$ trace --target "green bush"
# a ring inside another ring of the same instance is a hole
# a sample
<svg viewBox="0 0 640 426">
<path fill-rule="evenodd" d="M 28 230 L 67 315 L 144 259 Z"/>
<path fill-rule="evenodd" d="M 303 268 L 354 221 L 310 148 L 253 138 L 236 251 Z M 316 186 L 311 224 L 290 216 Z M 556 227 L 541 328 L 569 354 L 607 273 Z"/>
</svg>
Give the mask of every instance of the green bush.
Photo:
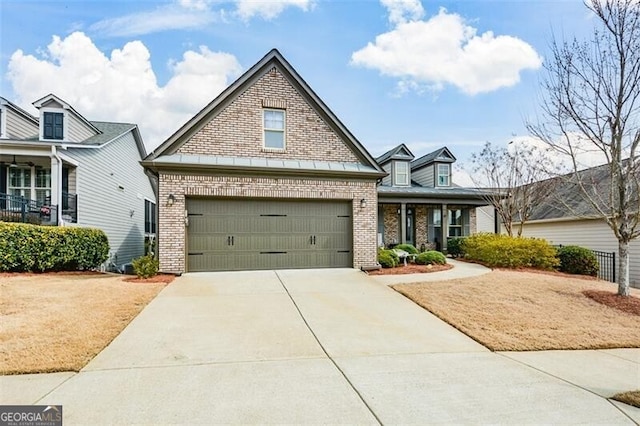
<svg viewBox="0 0 640 426">
<path fill-rule="evenodd" d="M 419 252 L 416 248 L 416 247 L 410 244 L 399 244 L 395 246 L 394 249 L 402 250 L 410 254 L 418 254 Z"/>
<path fill-rule="evenodd" d="M 154 256 L 150 255 L 146 255 L 135 259 L 131 262 L 135 273 L 138 277 L 143 278 L 149 278 L 157 275 L 159 268 L 159 262 Z"/>
<path fill-rule="evenodd" d="M 546 240 L 533 238 L 517 237 L 512 237 L 502 234 L 478 233 L 464 239 L 462 247 L 465 253 L 465 258 L 479 262 L 491 267 L 501 267 L 508 268 L 529 267 L 543 269 L 551 269 L 557 267 L 559 263 L 556 251 Z"/>
<path fill-rule="evenodd" d="M 447 244 L 447 253 L 451 256 L 455 258 L 460 257 L 464 257 L 464 251 L 462 246 L 463 240 L 464 242 L 464 237 L 454 237 L 448 239 Z"/>
<path fill-rule="evenodd" d="M 563 273 L 597 276 L 599 269 L 599 263 L 594 253 L 589 249 L 577 246 L 565 246 L 560 248 L 559 248 L 557 252 L 560 264 L 558 269 Z"/>
<path fill-rule="evenodd" d="M 418 254 L 415 260 L 416 263 L 421 265 L 434 264 L 438 264 L 442 265 L 446 264 L 446 260 L 445 255 L 438 251 L 427 251 L 422 253 Z"/>
<path fill-rule="evenodd" d="M 31 272 L 85 270 L 97 268 L 108 259 L 109 246 L 107 238 L 103 230 L 77 227 L 56 227 L 25 224 L 0 222 L 0 271 Z"/>
<path fill-rule="evenodd" d="M 398 265 L 398 259 L 396 254 L 391 250 L 386 250 L 382 249 L 378 251 L 377 260 L 380 265 L 384 268 L 392 268 Z"/>
</svg>

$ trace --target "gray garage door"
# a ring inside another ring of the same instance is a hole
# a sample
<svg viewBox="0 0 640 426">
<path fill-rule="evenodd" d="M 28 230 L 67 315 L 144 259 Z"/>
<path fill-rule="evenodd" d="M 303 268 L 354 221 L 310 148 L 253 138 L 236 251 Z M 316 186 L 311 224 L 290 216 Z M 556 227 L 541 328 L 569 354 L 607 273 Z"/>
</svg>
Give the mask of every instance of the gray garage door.
<svg viewBox="0 0 640 426">
<path fill-rule="evenodd" d="M 189 272 L 204 271 L 301 268 L 352 267 L 352 208 L 350 202 L 282 201 L 221 199 L 187 199 L 188 220 L 187 243 L 187 267 Z"/>
</svg>

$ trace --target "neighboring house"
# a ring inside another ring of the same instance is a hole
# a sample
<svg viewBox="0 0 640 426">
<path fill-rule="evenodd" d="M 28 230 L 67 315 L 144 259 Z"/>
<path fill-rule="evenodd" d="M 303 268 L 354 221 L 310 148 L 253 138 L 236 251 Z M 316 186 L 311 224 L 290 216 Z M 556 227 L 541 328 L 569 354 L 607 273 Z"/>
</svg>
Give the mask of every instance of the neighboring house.
<svg viewBox="0 0 640 426">
<path fill-rule="evenodd" d="M 581 191 L 571 179 L 563 178 L 556 178 L 558 184 L 554 186 L 547 202 L 535 207 L 532 212 L 530 219 L 523 225 L 523 236 L 543 238 L 555 245 L 576 245 L 599 251 L 616 252 L 616 276 L 619 277 L 618 262 L 618 242 L 611 229 L 604 220 L 596 216 L 592 206 L 582 195 Z M 583 181 L 587 183 L 593 182 L 594 194 L 607 194 L 610 182 L 606 166 L 600 166 L 581 171 Z M 631 242 L 629 246 L 630 274 L 630 285 L 640 288 L 640 238 Z"/>
<path fill-rule="evenodd" d="M 189 121 L 143 161 L 144 166 L 157 175 L 159 183 L 159 234 L 158 238 L 160 267 L 163 272 L 178 273 L 198 271 L 288 268 L 357 267 L 376 265 L 377 181 L 386 174 L 363 146 L 337 118 L 277 50 L 272 50 Z"/>
<path fill-rule="evenodd" d="M 135 124 L 89 121 L 63 100 L 51 94 L 33 103 L 40 113 L 36 118 L 4 98 L 0 98 L 0 220 L 21 221 L 54 225 L 95 227 L 104 230 L 109 240 L 111 262 L 121 266 L 144 253 L 145 239 L 153 239 L 156 232 L 156 201 L 151 177 L 147 176 L 139 161 L 147 155 L 138 129 Z"/>
<path fill-rule="evenodd" d="M 401 144 L 376 159 L 388 174 L 378 187 L 378 245 L 388 246 L 400 243 L 408 243 L 420 248 L 434 249 L 446 251 L 448 238 L 452 237 L 467 236 L 480 231 L 494 232 L 493 211 L 488 208 L 484 192 L 474 188 L 464 188 L 453 184 L 452 167 L 457 158 L 445 147 L 416 159 L 405 145 Z"/>
</svg>

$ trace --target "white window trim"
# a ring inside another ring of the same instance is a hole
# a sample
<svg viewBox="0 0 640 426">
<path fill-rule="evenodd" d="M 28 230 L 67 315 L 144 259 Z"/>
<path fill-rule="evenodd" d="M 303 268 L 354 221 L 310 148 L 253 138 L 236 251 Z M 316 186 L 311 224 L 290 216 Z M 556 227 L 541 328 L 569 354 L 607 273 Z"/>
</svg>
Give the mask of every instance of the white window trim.
<svg viewBox="0 0 640 426">
<path fill-rule="evenodd" d="M 409 186 L 410 182 L 410 169 L 408 163 L 403 161 L 398 161 L 394 162 L 394 186 Z M 405 168 L 405 173 L 402 174 L 405 176 L 406 180 L 405 182 L 400 182 L 398 178 L 399 175 L 398 170 L 398 166 L 402 164 Z"/>
<path fill-rule="evenodd" d="M 7 109 L 5 105 L 0 105 L 0 138 L 4 139 L 8 139 L 6 125 Z"/>
<path fill-rule="evenodd" d="M 268 151 L 276 151 L 280 152 L 286 150 L 287 142 L 286 132 L 287 122 L 286 110 L 282 109 L 268 108 L 262 108 L 262 137 L 263 139 L 262 144 L 263 150 Z M 265 127 L 265 111 L 270 111 L 281 112 L 283 115 L 283 129 L 273 129 Z M 266 147 L 266 131 L 277 131 L 282 132 L 283 136 L 283 148 L 271 147 Z"/>
<path fill-rule="evenodd" d="M 37 190 L 43 190 L 48 191 L 48 195 L 50 198 L 52 190 L 51 183 L 51 177 L 49 187 L 36 187 L 36 166 L 19 166 L 18 169 L 28 169 L 30 172 L 30 181 L 28 186 L 15 187 L 11 186 L 11 170 L 15 170 L 8 166 L 6 171 L 7 187 L 7 193 L 11 193 L 11 189 L 19 189 L 24 191 L 28 191 L 28 194 L 24 196 L 30 200 L 37 200 Z M 51 168 L 43 167 L 44 170 L 49 170 L 51 174 Z"/>
<path fill-rule="evenodd" d="M 446 164 L 440 163 L 436 165 L 436 178 L 437 186 L 446 187 L 450 187 L 451 185 L 451 164 Z M 442 166 L 446 166 L 447 168 L 447 174 L 446 172 L 447 180 L 447 184 L 445 185 L 440 183 L 440 176 L 444 176 L 443 175 L 440 171 L 440 167 Z"/>
<path fill-rule="evenodd" d="M 69 124 L 69 115 L 67 110 L 60 108 L 44 107 L 40 109 L 39 130 L 40 140 L 46 141 L 61 142 L 69 142 L 69 130 L 68 132 Z M 44 112 L 49 113 L 63 113 L 63 139 L 44 139 Z"/>
</svg>

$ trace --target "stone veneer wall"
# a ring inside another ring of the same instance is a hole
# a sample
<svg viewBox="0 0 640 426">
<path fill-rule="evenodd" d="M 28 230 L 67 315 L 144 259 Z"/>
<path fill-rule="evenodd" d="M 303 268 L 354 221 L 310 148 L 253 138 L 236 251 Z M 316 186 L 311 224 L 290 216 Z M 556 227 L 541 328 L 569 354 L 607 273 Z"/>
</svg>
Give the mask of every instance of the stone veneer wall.
<svg viewBox="0 0 640 426">
<path fill-rule="evenodd" d="M 420 249 L 420 247 L 423 243 L 427 248 L 427 232 L 428 228 L 427 217 L 427 205 L 417 205 L 416 208 L 415 221 L 416 219 L 416 248 Z"/>
<path fill-rule="evenodd" d="M 377 194 L 375 180 L 355 181 L 303 178 L 196 175 L 185 175 L 178 173 L 161 172 L 159 176 L 159 200 L 166 200 L 171 193 L 175 196 L 175 203 L 171 206 L 161 205 L 159 217 L 159 249 L 160 271 L 167 273 L 182 273 L 186 271 L 186 254 L 185 199 L 190 196 L 201 197 L 241 197 L 248 198 L 353 200 L 353 264 L 355 268 L 376 264 L 377 206 Z M 366 208 L 360 208 L 360 201 L 363 197 L 366 201 Z"/>
<path fill-rule="evenodd" d="M 400 204 L 383 204 L 383 211 L 384 233 L 384 242 L 385 246 L 392 244 L 396 244 L 400 243 L 399 226 L 399 216 L 397 212 L 400 207 Z"/>
<path fill-rule="evenodd" d="M 476 208 L 471 208 L 469 210 L 470 232 L 471 236 L 477 232 L 477 213 Z"/>
</svg>

